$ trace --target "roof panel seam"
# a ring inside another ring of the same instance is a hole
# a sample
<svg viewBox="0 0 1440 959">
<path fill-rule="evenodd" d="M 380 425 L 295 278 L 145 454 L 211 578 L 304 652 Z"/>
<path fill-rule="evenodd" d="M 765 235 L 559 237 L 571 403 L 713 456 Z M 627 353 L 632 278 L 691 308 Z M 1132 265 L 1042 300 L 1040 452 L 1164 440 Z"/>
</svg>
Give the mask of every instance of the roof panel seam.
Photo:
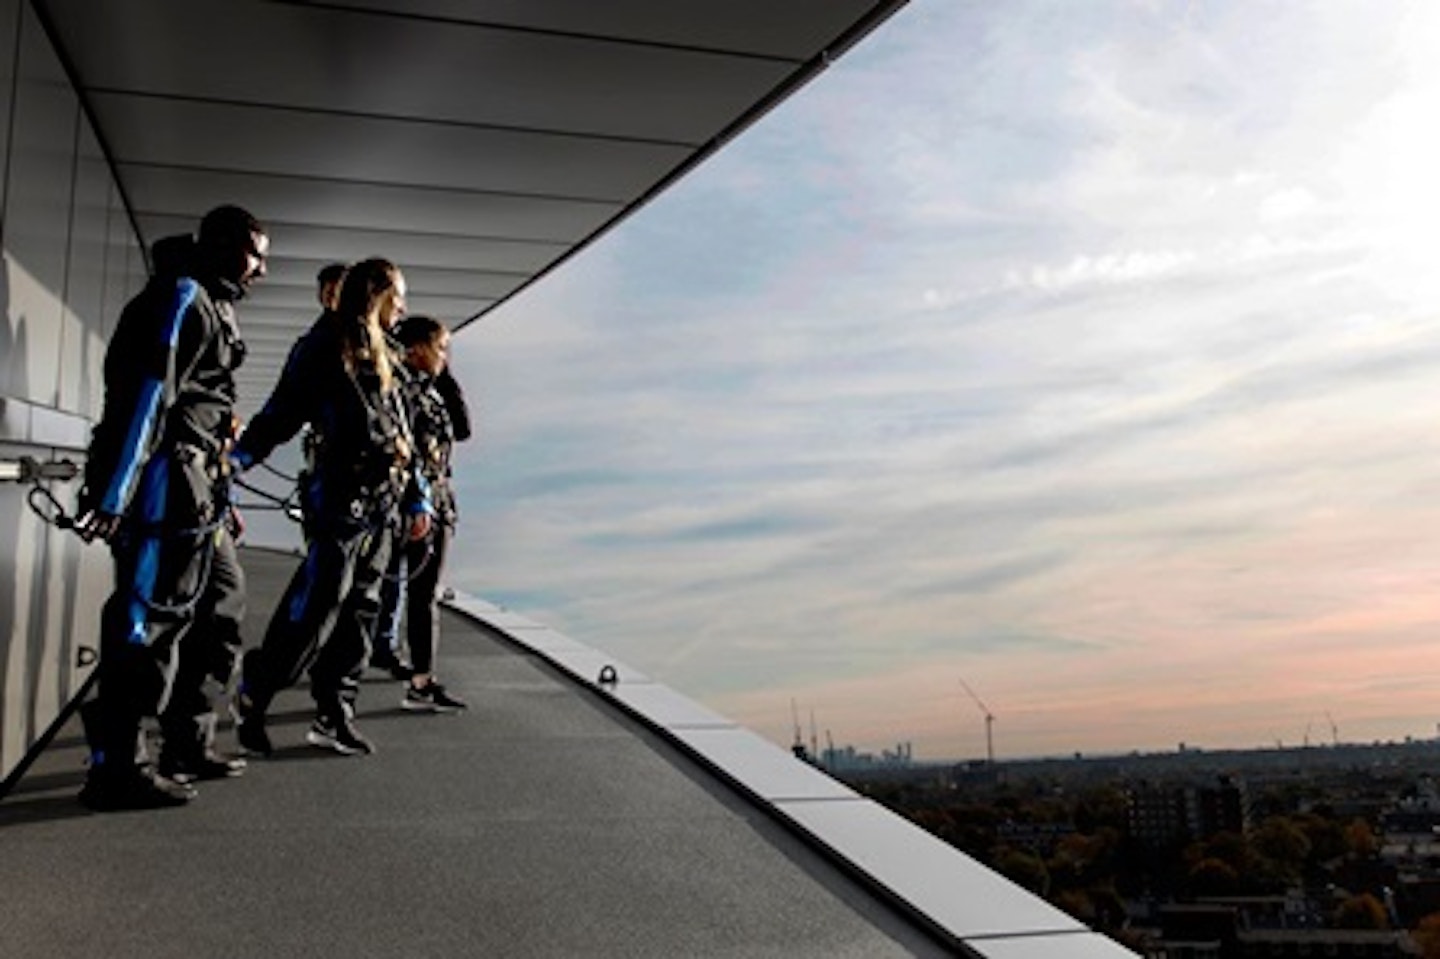
<svg viewBox="0 0 1440 959">
<path fill-rule="evenodd" d="M 557 38 L 632 48 L 648 49 L 785 64 L 796 64 L 804 62 L 802 58 L 722 47 L 714 47 L 657 40 L 644 40 L 577 31 L 484 21 L 468 20 L 463 18 L 360 7 L 342 3 L 308 2 L 305 7 L 351 15 L 379 17 L 528 35 Z M 287 6 L 295 6 L 294 0 L 263 0 Z"/>
<path fill-rule="evenodd" d="M 370 120 L 457 129 L 514 133 L 533 136 L 685 149 L 692 150 L 703 145 L 703 141 L 690 141 L 665 138 L 590 132 L 487 122 L 480 123 L 441 117 L 421 117 L 398 114 L 346 110 L 264 101 L 202 96 L 107 86 L 92 86 L 84 88 L 88 94 L 101 96 L 130 97 L 209 106 L 222 106 L 293 113 L 308 116 L 326 116 L 347 119 Z"/>
<path fill-rule="evenodd" d="M 220 176 L 251 177 L 319 184 L 354 186 L 390 190 L 411 190 L 440 194 L 500 197 L 616 208 L 622 208 L 624 201 L 615 199 L 540 193 L 510 190 L 465 188 L 389 180 L 356 179 L 300 173 L 286 173 L 252 169 L 239 169 L 188 164 L 174 164 L 151 161 L 119 160 L 118 166 L 167 172 L 188 172 Z"/>
<path fill-rule="evenodd" d="M 305 222 L 267 218 L 264 223 L 271 229 L 308 229 L 342 233 L 361 233 L 395 237 L 399 239 L 431 239 L 441 241 L 465 241 L 494 243 L 530 247 L 534 246 L 568 248 L 571 242 L 567 239 L 551 240 L 505 235 L 459 233 L 402 229 L 374 226 L 353 226 L 329 223 Z M 164 211 L 145 209 L 136 211 L 136 216 L 172 217 L 176 214 Z"/>
</svg>

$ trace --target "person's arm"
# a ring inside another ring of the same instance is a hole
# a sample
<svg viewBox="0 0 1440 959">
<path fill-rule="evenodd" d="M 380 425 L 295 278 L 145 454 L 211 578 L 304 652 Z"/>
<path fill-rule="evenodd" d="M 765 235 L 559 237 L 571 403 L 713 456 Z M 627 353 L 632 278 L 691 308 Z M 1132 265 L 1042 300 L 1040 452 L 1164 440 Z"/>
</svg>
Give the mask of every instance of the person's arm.
<svg viewBox="0 0 1440 959">
<path fill-rule="evenodd" d="M 125 356 L 126 363 L 138 362 L 141 372 L 119 443 L 113 454 L 113 460 L 100 468 L 99 474 L 87 477 L 87 486 L 94 484 L 85 494 L 75 528 L 87 540 L 98 538 L 108 540 L 115 534 L 130 503 L 143 468 L 153 452 L 163 429 L 163 419 L 175 395 L 176 352 L 185 318 L 199 291 L 199 285 L 189 278 L 177 282 L 160 324 L 158 337 L 140 336 L 141 342 L 148 341 L 149 349 L 141 349 L 138 356 Z"/>
<path fill-rule="evenodd" d="M 452 374 L 447 364 L 435 378 L 434 387 L 443 400 L 451 425 L 455 441 L 462 441 L 470 439 L 472 435 L 472 426 L 468 406 L 462 389 L 458 381 Z"/>
<path fill-rule="evenodd" d="M 242 471 L 265 460 L 276 448 L 292 439 L 311 418 L 315 398 L 326 382 L 320 356 L 313 336 L 305 335 L 292 346 L 281 375 L 263 407 L 246 425 L 236 443 L 230 458 Z"/>
<path fill-rule="evenodd" d="M 391 409 L 403 431 L 403 441 L 410 452 L 406 465 L 407 483 L 401 499 L 401 509 L 407 520 L 408 538 L 413 541 L 421 539 L 429 534 L 436 513 L 431 486 L 424 472 L 422 461 L 423 454 L 419 447 L 419 439 L 416 434 L 417 399 L 413 391 L 419 384 L 414 381 L 407 381 L 405 386 L 396 389 L 390 396 Z"/>
</svg>

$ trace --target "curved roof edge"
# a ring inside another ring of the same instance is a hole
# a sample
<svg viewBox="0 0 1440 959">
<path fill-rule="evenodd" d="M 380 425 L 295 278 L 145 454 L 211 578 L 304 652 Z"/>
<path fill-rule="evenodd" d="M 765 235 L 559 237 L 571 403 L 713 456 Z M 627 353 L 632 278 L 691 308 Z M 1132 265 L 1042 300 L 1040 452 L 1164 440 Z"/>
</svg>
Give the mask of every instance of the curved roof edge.
<svg viewBox="0 0 1440 959">
<path fill-rule="evenodd" d="M 860 794 L 765 739 L 606 654 L 553 629 L 477 597 L 449 591 L 446 607 L 497 633 L 603 697 L 656 732 L 942 939 L 983 959 L 1120 959 L 1134 954 L 914 824 Z"/>
</svg>

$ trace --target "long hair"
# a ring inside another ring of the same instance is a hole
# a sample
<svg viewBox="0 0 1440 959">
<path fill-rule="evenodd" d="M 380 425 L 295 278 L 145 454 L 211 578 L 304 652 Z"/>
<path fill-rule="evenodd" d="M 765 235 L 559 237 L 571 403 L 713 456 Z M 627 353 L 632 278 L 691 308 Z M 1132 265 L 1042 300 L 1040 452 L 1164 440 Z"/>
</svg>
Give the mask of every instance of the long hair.
<svg viewBox="0 0 1440 959">
<path fill-rule="evenodd" d="M 366 360 L 372 364 L 379 378 L 382 390 L 388 392 L 393 386 L 393 369 L 391 355 L 379 318 L 379 302 L 383 295 L 397 284 L 400 274 L 398 267 L 386 259 L 375 257 L 358 262 L 349 268 L 342 285 L 335 315 L 340 337 L 342 357 L 347 370 L 353 374 Z"/>
</svg>

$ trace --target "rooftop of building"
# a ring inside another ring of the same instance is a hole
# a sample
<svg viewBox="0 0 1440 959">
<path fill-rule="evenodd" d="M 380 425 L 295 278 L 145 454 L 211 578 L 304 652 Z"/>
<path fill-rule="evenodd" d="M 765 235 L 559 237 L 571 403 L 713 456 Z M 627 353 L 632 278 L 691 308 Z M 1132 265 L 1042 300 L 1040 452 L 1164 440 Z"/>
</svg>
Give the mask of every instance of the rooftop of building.
<svg viewBox="0 0 1440 959">
<path fill-rule="evenodd" d="M 65 725 L 0 805 L 0 924 L 8 957 L 345 956 L 351 959 L 407 954 L 537 956 L 978 956 L 996 959 L 1099 959 L 1128 953 L 780 749 L 580 643 L 479 600 L 461 596 L 443 616 L 441 662 L 447 683 L 473 704 L 465 714 L 416 716 L 399 709 L 399 687 L 372 674 L 363 685 L 358 719 L 379 750 L 365 759 L 344 758 L 307 746 L 302 737 L 312 712 L 304 689 L 284 693 L 271 718 L 278 751 L 234 781 L 203 784 L 200 797 L 184 810 L 91 815 L 74 798 L 84 775 L 84 749 L 77 725 Z M 245 639 L 254 644 L 296 559 L 284 553 L 247 550 L 251 605 Z M 616 682 L 594 682 L 608 665 Z"/>
</svg>

